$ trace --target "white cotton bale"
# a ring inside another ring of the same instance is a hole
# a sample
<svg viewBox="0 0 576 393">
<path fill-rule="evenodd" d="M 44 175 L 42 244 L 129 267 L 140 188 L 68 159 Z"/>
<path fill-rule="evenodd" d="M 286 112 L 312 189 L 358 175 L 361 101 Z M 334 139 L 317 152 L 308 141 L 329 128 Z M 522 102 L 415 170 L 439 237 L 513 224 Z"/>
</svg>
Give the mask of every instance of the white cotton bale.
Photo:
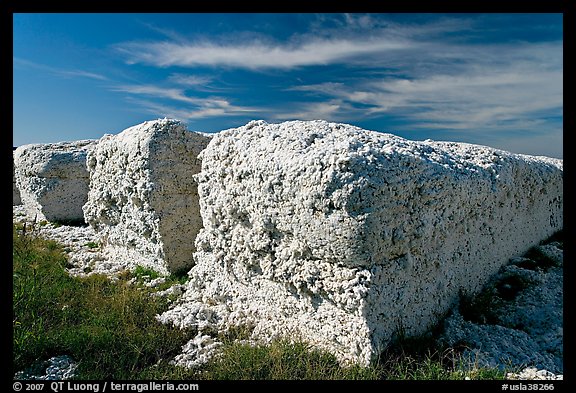
<svg viewBox="0 0 576 393">
<path fill-rule="evenodd" d="M 14 151 L 13 153 L 13 206 L 22 204 L 20 193 L 16 181 L 16 174 L 14 160 Z"/>
<path fill-rule="evenodd" d="M 235 325 L 253 326 L 252 338 L 268 340 L 277 337 L 297 337 L 335 354 L 341 361 L 368 364 L 400 331 L 408 336 L 421 334 L 438 322 L 462 294 L 475 294 L 504 263 L 562 228 L 563 184 L 562 160 L 515 154 L 483 146 L 452 142 L 410 141 L 397 136 L 324 121 L 294 121 L 277 124 L 254 120 L 245 126 L 219 132 L 201 154 L 202 170 L 197 176 L 203 227 L 196 239 L 196 265 L 191 269 L 188 288 L 180 302 L 158 319 L 182 326 L 229 328 Z"/>
<path fill-rule="evenodd" d="M 178 120 L 160 119 L 131 127 L 115 135 L 106 135 L 100 139 L 97 147 L 88 156 L 87 164 L 90 174 L 90 189 L 87 202 L 84 206 L 85 219 L 97 232 L 101 238 L 104 251 L 110 260 L 125 264 L 128 269 L 139 265 L 151 268 L 163 274 L 189 269 L 193 265 L 194 239 L 202 225 L 200 216 L 196 182 L 192 177 L 201 169 L 197 156 L 210 139 L 207 135 L 189 131 Z"/>
<path fill-rule="evenodd" d="M 84 222 L 82 207 L 87 200 L 89 183 L 89 178 L 86 161 L 87 152 L 95 146 L 97 140 L 80 140 L 68 142 L 23 145 L 14 150 L 14 174 L 16 182 L 16 186 L 20 193 L 21 201 L 29 215 L 39 220 L 71 222 Z"/>
</svg>

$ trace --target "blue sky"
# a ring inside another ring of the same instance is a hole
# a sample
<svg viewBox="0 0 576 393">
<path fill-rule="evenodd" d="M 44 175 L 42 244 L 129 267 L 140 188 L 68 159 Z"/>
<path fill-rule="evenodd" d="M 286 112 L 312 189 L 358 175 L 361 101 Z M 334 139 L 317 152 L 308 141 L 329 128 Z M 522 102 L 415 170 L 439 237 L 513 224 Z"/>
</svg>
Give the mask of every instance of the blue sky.
<svg viewBox="0 0 576 393">
<path fill-rule="evenodd" d="M 367 129 L 393 133 L 409 139 L 452 140 L 486 145 L 514 152 L 563 158 L 563 33 L 562 14 L 415 14 L 207 14 L 201 13 L 179 14 L 15 13 L 13 19 L 13 145 L 99 138 L 108 132 L 114 134 L 143 121 L 166 117 L 181 119 L 193 131 L 213 132 L 243 125 L 256 118 L 270 122 L 321 119 L 352 124 Z"/>
</svg>

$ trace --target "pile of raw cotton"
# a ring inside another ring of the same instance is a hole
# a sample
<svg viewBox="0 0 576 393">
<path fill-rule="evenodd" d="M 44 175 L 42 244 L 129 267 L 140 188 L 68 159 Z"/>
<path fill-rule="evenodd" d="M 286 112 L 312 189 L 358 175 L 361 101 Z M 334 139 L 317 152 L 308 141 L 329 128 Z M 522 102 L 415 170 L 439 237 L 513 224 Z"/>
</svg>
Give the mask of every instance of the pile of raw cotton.
<svg viewBox="0 0 576 393">
<path fill-rule="evenodd" d="M 210 138 L 199 133 L 189 132 L 181 122 L 169 119 L 159 119 L 131 127 L 115 135 L 105 135 L 87 157 L 87 165 L 90 176 L 90 184 L 86 203 L 83 207 L 85 220 L 100 234 L 104 250 L 113 259 L 131 260 L 164 274 L 188 269 L 193 265 L 194 239 L 202 225 L 194 175 L 201 169 L 197 156 L 206 146 Z"/>
<path fill-rule="evenodd" d="M 445 142 L 417 142 L 344 124 L 294 121 L 277 124 L 255 121 L 239 128 L 223 131 L 216 135 L 200 155 L 202 170 L 196 175 L 203 226 L 196 239 L 195 266 L 190 270 L 187 290 L 178 304 L 159 318 L 174 325 L 223 330 L 238 325 L 251 326 L 253 340 L 268 340 L 278 337 L 300 338 L 333 353 L 342 361 L 368 364 L 398 332 L 417 336 L 433 326 L 447 313 L 461 295 L 473 295 L 513 256 L 518 256 L 562 227 L 563 185 L 562 160 L 518 155 L 482 146 Z"/>
<path fill-rule="evenodd" d="M 79 141 L 42 144 L 29 144 L 18 147 L 13 153 L 14 168 L 13 173 L 14 182 L 13 205 L 22 204 L 30 216 L 35 216 L 39 220 L 73 222 L 80 222 L 84 220 L 82 208 L 87 201 L 89 185 L 89 174 L 86 165 L 86 157 L 89 151 L 96 145 L 97 141 L 93 140 L 83 140 Z"/>
</svg>

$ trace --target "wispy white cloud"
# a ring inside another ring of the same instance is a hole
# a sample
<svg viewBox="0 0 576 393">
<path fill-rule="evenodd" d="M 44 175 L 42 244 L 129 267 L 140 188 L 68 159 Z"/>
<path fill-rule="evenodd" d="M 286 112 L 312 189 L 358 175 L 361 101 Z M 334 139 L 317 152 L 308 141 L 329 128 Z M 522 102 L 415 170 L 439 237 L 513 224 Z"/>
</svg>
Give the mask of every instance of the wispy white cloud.
<svg viewBox="0 0 576 393">
<path fill-rule="evenodd" d="M 97 73 L 84 71 L 80 70 L 57 70 L 54 72 L 63 76 L 76 77 L 81 77 L 105 81 L 109 79 L 107 77 Z"/>
<path fill-rule="evenodd" d="M 61 69 L 19 58 L 13 58 L 14 66 L 38 69 L 65 78 L 87 78 L 107 82 L 106 89 L 127 94 L 127 100 L 158 116 L 176 117 L 184 120 L 206 118 L 222 116 L 235 116 L 257 112 L 263 112 L 267 110 L 260 108 L 234 105 L 225 97 L 215 96 L 201 97 L 187 95 L 186 89 L 197 86 L 197 90 L 210 91 L 204 88 L 212 79 L 208 77 L 174 73 L 168 77 L 168 84 L 122 84 L 111 80 L 105 76 L 97 73 L 80 70 Z M 136 97 L 146 97 L 146 99 L 140 99 Z M 164 101 L 174 101 L 168 104 Z"/>
<path fill-rule="evenodd" d="M 174 40 L 183 40 L 185 37 L 175 30 L 164 27 L 160 27 L 153 23 L 145 22 L 141 20 L 139 22 L 148 29 L 157 33 L 169 39 Z"/>
<path fill-rule="evenodd" d="M 153 27 L 169 38 L 164 40 L 123 42 L 115 45 L 115 49 L 125 57 L 126 62 L 130 64 L 141 63 L 161 67 L 179 66 L 184 67 L 210 66 L 215 67 L 233 67 L 253 70 L 268 69 L 281 69 L 285 70 L 306 66 L 354 63 L 358 64 L 371 65 L 375 57 L 381 59 L 383 55 L 396 54 L 405 51 L 419 51 L 422 45 L 428 45 L 436 37 L 470 28 L 472 24 L 471 20 L 464 18 L 438 18 L 434 21 L 415 23 L 397 23 L 370 15 L 345 14 L 341 17 L 330 15 L 319 15 L 316 22 L 311 24 L 309 31 L 294 34 L 286 40 L 278 41 L 271 37 L 253 33 L 239 32 L 227 37 L 191 39 Z"/>
<path fill-rule="evenodd" d="M 340 99 L 332 99 L 325 102 L 310 102 L 304 105 L 300 104 L 295 108 L 284 110 L 275 111 L 272 115 L 272 118 L 278 120 L 309 120 L 328 119 L 334 121 L 346 120 L 346 114 L 350 112 L 350 105 L 347 103 Z"/>
<path fill-rule="evenodd" d="M 184 120 L 207 118 L 221 116 L 234 116 L 243 115 L 256 112 L 265 112 L 260 108 L 234 105 L 226 98 L 214 96 L 208 97 L 194 97 L 186 95 L 183 89 L 167 87 L 156 85 L 118 85 L 109 87 L 112 90 L 129 94 L 127 98 L 130 102 L 141 106 L 149 112 L 159 116 L 173 117 Z M 165 100 L 172 101 L 168 104 Z M 143 96 L 147 98 L 139 98 Z"/>
<path fill-rule="evenodd" d="M 238 91 L 238 87 L 223 82 L 215 75 L 211 75 L 201 74 L 203 75 L 180 73 L 172 73 L 167 78 L 167 83 L 171 86 L 191 92 L 201 92 L 217 94 L 226 94 L 231 92 Z"/>
<path fill-rule="evenodd" d="M 205 100 L 201 105 L 195 106 L 176 106 L 172 104 L 168 104 L 148 99 L 142 99 L 134 97 L 128 97 L 127 100 L 157 117 L 166 117 L 184 120 L 195 120 L 216 117 L 224 117 L 244 115 L 255 112 L 265 112 L 257 108 L 243 107 L 233 105 L 226 101 L 220 100 Z"/>
<path fill-rule="evenodd" d="M 482 44 L 465 46 L 448 42 L 437 42 L 422 48 L 420 54 L 405 53 L 388 56 L 387 65 L 401 69 L 402 73 L 360 76 L 342 81 L 292 86 L 287 90 L 300 92 L 323 100 L 327 104 L 339 100 L 342 104 L 338 115 L 354 119 L 390 115 L 407 120 L 412 128 L 427 128 L 461 130 L 485 130 L 491 128 L 504 129 L 525 126 L 528 119 L 535 120 L 548 117 L 561 117 L 563 104 L 563 81 L 562 42 L 552 42 L 534 44 L 523 42 L 513 44 Z M 309 111 L 309 105 L 302 102 L 301 107 Z"/>
<path fill-rule="evenodd" d="M 353 86 L 331 83 L 295 87 L 291 89 L 326 96 L 326 105 L 338 100 L 349 105 L 340 104 L 339 116 L 357 118 L 387 114 L 403 117 L 411 122 L 413 127 L 426 128 L 466 129 L 502 127 L 503 122 L 520 122 L 543 113 L 560 116 L 563 104 L 562 84 L 563 76 L 561 71 L 531 72 L 519 73 L 501 70 L 500 73 L 493 74 L 438 75 L 420 79 L 385 79 L 380 81 L 368 80 L 359 81 Z M 308 112 L 314 109 L 307 104 L 301 104 Z M 320 102 L 316 107 L 323 108 Z"/>
<path fill-rule="evenodd" d="M 182 86 L 205 87 L 211 82 L 213 78 L 206 76 L 191 75 L 189 74 L 174 73 L 169 76 L 169 81 Z"/>
<path fill-rule="evenodd" d="M 83 70 L 71 69 L 65 69 L 46 65 L 20 58 L 15 57 L 13 60 L 13 65 L 15 66 L 32 68 L 48 72 L 54 75 L 65 78 L 76 77 L 93 79 L 103 81 L 109 80 L 106 76 L 98 73 Z"/>
<path fill-rule="evenodd" d="M 134 95 L 143 95 L 158 98 L 163 98 L 197 105 L 203 103 L 202 99 L 187 96 L 182 89 L 153 85 L 115 85 L 110 87 L 110 90 L 127 93 Z"/>
<path fill-rule="evenodd" d="M 296 67 L 316 65 L 325 65 L 345 62 L 348 58 L 378 52 L 404 49 L 411 44 L 397 40 L 377 39 L 370 39 L 362 41 L 343 39 L 316 39 L 296 44 L 273 44 L 255 41 L 248 43 L 233 44 L 209 42 L 188 43 L 164 41 L 160 42 L 135 42 L 118 45 L 116 49 L 125 55 L 128 63 L 145 63 L 161 67 L 178 66 L 188 67 L 203 66 L 224 66 L 251 69 L 265 69 L 269 68 L 288 69 Z"/>
</svg>

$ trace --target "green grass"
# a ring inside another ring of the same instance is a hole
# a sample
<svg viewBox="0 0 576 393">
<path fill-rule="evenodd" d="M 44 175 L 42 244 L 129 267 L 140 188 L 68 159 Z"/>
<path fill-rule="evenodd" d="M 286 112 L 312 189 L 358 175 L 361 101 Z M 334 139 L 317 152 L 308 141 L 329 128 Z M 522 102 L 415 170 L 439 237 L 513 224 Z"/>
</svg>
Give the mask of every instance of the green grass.
<svg viewBox="0 0 576 393">
<path fill-rule="evenodd" d="M 479 368 L 468 369 L 463 366 L 455 350 L 429 347 L 430 340 L 401 339 L 382 354 L 379 360 L 369 367 L 342 367 L 332 354 L 317 350 L 304 343 L 279 340 L 267 345 L 251 345 L 240 343 L 237 339 L 247 337 L 248 331 L 240 329 L 218 337 L 223 342 L 220 355 L 201 368 L 192 370 L 174 366 L 170 362 L 181 350 L 182 346 L 198 332 L 191 330 L 180 330 L 158 322 L 154 317 L 168 308 L 167 299 L 148 296 L 152 290 L 142 285 L 129 284 L 129 280 L 136 277 L 138 282 L 158 277 L 157 273 L 145 268 L 121 275 L 118 280 L 112 281 L 100 274 L 81 278 L 68 275 L 65 269 L 68 262 L 61 246 L 54 242 L 41 239 L 34 234 L 33 228 L 15 224 L 13 231 L 13 361 L 15 370 L 24 370 L 53 356 L 68 355 L 79 364 L 75 378 L 90 380 L 110 379 L 127 380 L 149 379 L 154 380 L 178 379 L 197 380 L 249 379 L 282 380 L 305 379 L 323 380 L 334 379 L 372 380 L 441 379 L 504 379 L 504 371 Z M 168 278 L 166 285 L 184 281 L 183 274 Z"/>
<path fill-rule="evenodd" d="M 426 334 L 419 337 L 404 337 L 401 333 L 398 338 L 381 354 L 378 363 L 383 379 L 392 380 L 461 380 L 467 378 L 473 380 L 503 380 L 507 371 L 494 368 L 480 367 L 465 363 L 460 355 L 464 348 L 446 348 L 438 346 L 432 338 L 432 334 Z"/>
<path fill-rule="evenodd" d="M 154 270 L 150 268 L 148 268 L 141 266 L 137 266 L 133 273 L 136 278 L 141 279 L 145 278 L 146 277 L 150 279 L 155 279 L 160 277 L 160 274 Z"/>
<path fill-rule="evenodd" d="M 135 379 L 150 367 L 174 357 L 191 336 L 191 332 L 178 330 L 159 323 L 154 318 L 156 314 L 166 309 L 165 301 L 159 298 L 151 298 L 147 292 L 127 284 L 126 278 L 113 282 L 103 275 L 93 275 L 86 278 L 75 278 L 68 275 L 64 268 L 67 262 L 60 246 L 54 242 L 41 239 L 29 234 L 22 235 L 13 229 L 13 335 L 14 339 L 13 362 L 16 370 L 21 370 L 52 356 L 66 354 L 79 362 L 78 372 L 82 379 Z"/>
<path fill-rule="evenodd" d="M 99 247 L 99 244 L 94 242 L 89 242 L 84 245 L 89 248 L 94 249 Z"/>
</svg>

